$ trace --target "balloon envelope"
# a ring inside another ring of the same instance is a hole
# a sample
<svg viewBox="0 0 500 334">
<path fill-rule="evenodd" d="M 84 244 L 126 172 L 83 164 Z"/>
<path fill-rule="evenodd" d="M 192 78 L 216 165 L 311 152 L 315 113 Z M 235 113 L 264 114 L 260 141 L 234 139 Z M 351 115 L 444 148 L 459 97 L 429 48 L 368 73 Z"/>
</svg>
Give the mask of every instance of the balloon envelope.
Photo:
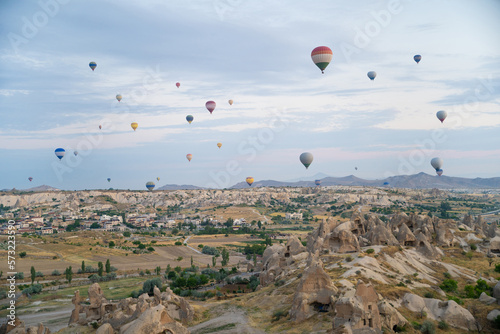
<svg viewBox="0 0 500 334">
<path fill-rule="evenodd" d="M 312 154 L 308 152 L 305 152 L 301 154 L 299 158 L 301 162 L 306 168 L 306 169 L 309 167 L 313 160 L 313 156 Z"/>
<path fill-rule="evenodd" d="M 211 114 L 214 110 L 216 106 L 216 103 L 213 101 L 207 101 L 206 103 L 206 107 Z"/>
<path fill-rule="evenodd" d="M 180 86 L 180 83 L 178 81 L 176 84 L 177 88 L 181 87 Z"/>
<path fill-rule="evenodd" d="M 74 155 L 77 156 L 78 155 L 78 151 L 74 151 Z"/>
<path fill-rule="evenodd" d="M 436 113 L 436 117 L 441 121 L 442 124 L 444 120 L 445 120 L 447 116 L 447 112 L 443 110 L 441 110 Z"/>
<path fill-rule="evenodd" d="M 443 160 L 441 158 L 437 157 L 436 157 L 432 159 L 431 162 L 432 167 L 437 170 L 441 169 L 441 168 L 443 164 Z"/>
<path fill-rule="evenodd" d="M 157 177 L 157 181 L 161 180 L 160 179 L 160 177 Z"/>
<path fill-rule="evenodd" d="M 321 184 L 321 180 L 315 180 L 315 185 L 318 186 Z"/>
<path fill-rule="evenodd" d="M 102 129 L 102 127 L 103 126 L 99 125 L 99 129 Z"/>
<path fill-rule="evenodd" d="M 34 178 L 30 177 L 27 179 L 31 182 L 33 179 Z"/>
<path fill-rule="evenodd" d="M 186 117 L 186 121 L 187 120 L 190 125 L 191 123 L 194 119 L 195 118 L 191 115 L 187 115 Z"/>
<path fill-rule="evenodd" d="M 131 127 L 132 127 L 135 132 L 138 127 L 138 123 L 134 122 L 132 124 L 131 122 Z"/>
<path fill-rule="evenodd" d="M 55 151 L 55 155 L 61 160 L 64 156 L 65 154 L 65 150 L 62 148 L 57 148 Z"/>
<path fill-rule="evenodd" d="M 323 74 L 325 72 L 324 71 L 331 61 L 333 57 L 333 55 L 332 50 L 328 47 L 324 46 L 321 46 L 314 48 L 311 53 L 311 56 L 312 60 L 316 66 L 320 69 Z"/>
<path fill-rule="evenodd" d="M 191 161 L 192 157 L 192 154 L 187 154 L 186 157 L 188 160 L 189 161 Z"/>
<path fill-rule="evenodd" d="M 94 71 L 97 65 L 95 61 L 94 63 L 93 61 L 89 63 L 89 67 L 93 70 L 91 71 Z"/>
<path fill-rule="evenodd" d="M 146 187 L 149 191 L 153 191 L 154 187 L 155 187 L 155 183 L 151 181 L 150 181 L 146 183 Z"/>
<path fill-rule="evenodd" d="M 372 80 L 374 80 L 377 75 L 378 74 L 374 71 L 369 71 L 367 74 L 368 77 Z"/>
<path fill-rule="evenodd" d="M 439 177 L 440 176 L 443 174 L 443 170 L 442 169 L 438 169 L 437 171 L 436 169 L 436 173 Z"/>
<path fill-rule="evenodd" d="M 253 184 L 254 180 L 254 178 L 252 177 L 247 177 L 246 180 L 247 184 L 250 186 Z"/>
<path fill-rule="evenodd" d="M 218 142 L 220 143 L 217 143 L 218 148 L 220 149 L 222 145 L 222 143 Z"/>
<path fill-rule="evenodd" d="M 383 185 L 389 185 L 389 182 L 384 182 Z"/>
<path fill-rule="evenodd" d="M 233 100 L 232 99 L 227 102 L 231 105 L 233 104 Z"/>
<path fill-rule="evenodd" d="M 110 182 L 111 180 L 111 178 L 107 178 L 107 181 Z"/>
<path fill-rule="evenodd" d="M 122 96 L 123 95 L 119 94 L 117 96 L 116 94 L 116 99 L 120 102 L 122 100 Z"/>
<path fill-rule="evenodd" d="M 418 64 L 420 61 L 422 57 L 420 56 L 422 55 L 416 55 L 413 57 L 416 63 Z"/>
</svg>

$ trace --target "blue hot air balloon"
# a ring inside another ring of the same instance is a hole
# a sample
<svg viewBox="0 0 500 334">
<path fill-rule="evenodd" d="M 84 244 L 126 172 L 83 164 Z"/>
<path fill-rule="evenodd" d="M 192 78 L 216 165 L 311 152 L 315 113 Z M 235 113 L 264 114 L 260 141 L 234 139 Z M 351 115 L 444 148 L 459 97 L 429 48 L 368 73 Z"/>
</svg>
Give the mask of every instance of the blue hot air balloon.
<svg viewBox="0 0 500 334">
<path fill-rule="evenodd" d="M 89 67 L 93 70 L 91 71 L 94 71 L 97 65 L 95 61 L 94 63 L 93 61 L 89 63 Z"/>
<path fill-rule="evenodd" d="M 413 57 L 415 62 L 418 64 L 421 60 L 422 56 L 420 55 L 416 55 Z"/>
<path fill-rule="evenodd" d="M 65 150 L 62 148 L 57 148 L 55 151 L 55 155 L 61 160 L 64 156 L 65 154 Z"/>
<path fill-rule="evenodd" d="M 155 183 L 151 181 L 150 181 L 146 183 L 146 187 L 149 191 L 153 191 L 154 187 L 155 187 Z"/>
<path fill-rule="evenodd" d="M 110 182 L 111 180 L 111 178 L 107 178 L 107 181 Z"/>
<path fill-rule="evenodd" d="M 368 76 L 370 80 L 374 80 L 377 75 L 378 74 L 374 71 L 370 71 L 367 73 L 367 77 Z"/>
<path fill-rule="evenodd" d="M 191 115 L 187 115 L 186 117 L 186 121 L 187 120 L 190 125 L 191 123 L 194 119 L 195 118 Z"/>
<path fill-rule="evenodd" d="M 321 182 L 321 180 L 315 180 L 315 184 L 316 186 L 320 186 Z"/>
<path fill-rule="evenodd" d="M 384 182 L 383 185 L 387 186 L 388 184 L 389 186 L 389 182 Z"/>
</svg>

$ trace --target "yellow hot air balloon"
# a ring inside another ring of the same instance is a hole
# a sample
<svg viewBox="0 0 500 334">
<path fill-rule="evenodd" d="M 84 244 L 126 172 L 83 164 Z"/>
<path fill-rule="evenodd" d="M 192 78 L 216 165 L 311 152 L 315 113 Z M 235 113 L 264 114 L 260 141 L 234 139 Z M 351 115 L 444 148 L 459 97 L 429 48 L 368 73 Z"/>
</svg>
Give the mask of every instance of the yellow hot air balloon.
<svg viewBox="0 0 500 334">
<path fill-rule="evenodd" d="M 231 106 L 233 104 L 233 100 L 231 99 L 228 101 Z"/>
<path fill-rule="evenodd" d="M 134 122 L 132 124 L 131 122 L 131 127 L 132 127 L 134 131 L 138 128 L 138 123 Z"/>
<path fill-rule="evenodd" d="M 246 180 L 247 184 L 250 186 L 253 184 L 254 180 L 254 178 L 252 177 L 247 177 Z"/>
<path fill-rule="evenodd" d="M 192 157 L 192 154 L 187 154 L 186 157 L 188 160 L 189 161 L 191 161 Z"/>
<path fill-rule="evenodd" d="M 222 143 L 218 142 L 220 143 L 217 143 L 218 148 L 220 149 L 222 145 Z"/>
<path fill-rule="evenodd" d="M 116 99 L 118 100 L 119 103 L 122 99 L 122 95 L 121 94 L 117 94 L 119 95 L 116 95 Z"/>
<path fill-rule="evenodd" d="M 157 181 L 160 181 L 160 177 L 157 177 Z"/>
</svg>

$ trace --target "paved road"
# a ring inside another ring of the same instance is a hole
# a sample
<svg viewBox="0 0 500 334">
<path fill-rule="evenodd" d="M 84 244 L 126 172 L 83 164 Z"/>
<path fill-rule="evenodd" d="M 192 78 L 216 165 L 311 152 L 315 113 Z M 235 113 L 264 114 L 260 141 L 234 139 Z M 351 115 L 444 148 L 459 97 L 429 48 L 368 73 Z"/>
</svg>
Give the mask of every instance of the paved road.
<svg viewBox="0 0 500 334">
<path fill-rule="evenodd" d="M 199 254 L 201 254 L 203 253 L 198 250 L 192 247 L 187 244 L 188 241 L 191 236 L 189 236 L 185 239 L 184 244 L 184 245 L 191 249 L 192 250 Z"/>
</svg>

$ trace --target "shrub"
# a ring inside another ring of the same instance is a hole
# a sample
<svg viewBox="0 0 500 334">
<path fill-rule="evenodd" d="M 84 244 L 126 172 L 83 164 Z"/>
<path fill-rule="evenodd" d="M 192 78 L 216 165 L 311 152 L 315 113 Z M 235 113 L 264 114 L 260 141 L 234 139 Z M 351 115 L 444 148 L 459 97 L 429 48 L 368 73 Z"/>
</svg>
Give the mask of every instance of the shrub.
<svg viewBox="0 0 500 334">
<path fill-rule="evenodd" d="M 58 276 L 62 274 L 58 271 L 58 270 L 54 270 L 51 274 L 53 276 Z"/>
<path fill-rule="evenodd" d="M 435 334 L 436 331 L 434 323 L 428 320 L 427 320 L 423 322 L 420 328 L 420 331 L 425 334 Z"/>
<path fill-rule="evenodd" d="M 21 253 L 20 251 L 19 256 L 22 258 L 26 257 L 27 253 L 24 251 L 22 252 Z"/>
<path fill-rule="evenodd" d="M 36 294 L 37 294 L 41 292 L 43 288 L 44 287 L 40 284 L 35 284 L 31 286 L 22 290 L 22 293 L 26 295 L 31 294 L 29 295 Z"/>
<path fill-rule="evenodd" d="M 500 329 L 500 315 L 498 315 L 493 321 L 493 327 L 499 329 Z"/>
<path fill-rule="evenodd" d="M 469 245 L 471 250 L 474 251 L 478 250 L 477 249 L 477 245 L 475 244 L 471 244 Z"/>
<path fill-rule="evenodd" d="M 278 287 L 284 285 L 286 281 L 284 280 L 279 280 L 274 283 L 276 287 Z"/>
<path fill-rule="evenodd" d="M 448 300 L 452 300 L 456 302 L 457 304 L 462 305 L 465 303 L 459 298 L 454 296 L 447 295 Z"/>
<path fill-rule="evenodd" d="M 367 254 L 371 254 L 374 253 L 374 249 L 371 249 L 371 248 L 367 250 L 366 251 Z"/>
<path fill-rule="evenodd" d="M 202 251 L 203 254 L 211 255 L 215 256 L 220 255 L 220 254 L 219 250 L 213 247 L 207 246 L 203 246 Z"/>
<path fill-rule="evenodd" d="M 93 328 L 94 329 L 98 329 L 99 328 L 99 324 L 95 321 L 91 323 L 91 324 Z"/>
<path fill-rule="evenodd" d="M 272 316 L 272 322 L 280 320 L 281 318 L 286 316 L 287 314 L 287 312 L 283 310 L 278 310 L 274 312 Z"/>
<path fill-rule="evenodd" d="M 180 241 L 176 241 L 175 244 L 177 246 L 181 246 L 182 244 L 182 242 Z"/>
<path fill-rule="evenodd" d="M 495 267 L 494 271 L 500 273 L 500 263 L 498 264 L 496 264 Z"/>
<path fill-rule="evenodd" d="M 438 326 L 439 329 L 443 330 L 447 330 L 449 329 L 449 325 L 444 321 L 439 321 Z"/>
<path fill-rule="evenodd" d="M 351 256 L 347 256 L 345 259 L 346 263 L 349 262 L 353 261 L 353 258 Z"/>
<path fill-rule="evenodd" d="M 448 292 L 454 292 L 456 291 L 458 286 L 456 281 L 452 279 L 445 279 L 441 285 L 439 286 L 443 291 Z"/>
<path fill-rule="evenodd" d="M 147 293 L 152 296 L 154 293 L 154 287 L 157 286 L 159 290 L 160 289 L 162 288 L 162 283 L 160 278 L 153 278 L 155 279 L 150 279 L 146 280 L 143 284 L 143 287 L 141 293 Z"/>
<path fill-rule="evenodd" d="M 430 292 L 426 292 L 424 295 L 425 298 L 434 298 L 434 293 Z"/>
<path fill-rule="evenodd" d="M 446 272 L 443 274 L 445 278 L 450 279 L 451 278 L 451 274 L 448 272 Z"/>
</svg>

